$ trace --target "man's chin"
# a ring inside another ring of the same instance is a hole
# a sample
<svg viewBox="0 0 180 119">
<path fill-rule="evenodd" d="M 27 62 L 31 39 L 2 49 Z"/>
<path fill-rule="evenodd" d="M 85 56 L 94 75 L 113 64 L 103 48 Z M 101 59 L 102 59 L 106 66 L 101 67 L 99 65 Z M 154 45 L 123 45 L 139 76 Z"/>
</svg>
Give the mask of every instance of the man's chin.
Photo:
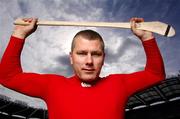
<svg viewBox="0 0 180 119">
<path fill-rule="evenodd" d="M 98 79 L 94 76 L 83 76 L 82 78 L 81 76 L 81 81 L 84 82 L 90 83 L 95 81 L 96 80 Z"/>
</svg>

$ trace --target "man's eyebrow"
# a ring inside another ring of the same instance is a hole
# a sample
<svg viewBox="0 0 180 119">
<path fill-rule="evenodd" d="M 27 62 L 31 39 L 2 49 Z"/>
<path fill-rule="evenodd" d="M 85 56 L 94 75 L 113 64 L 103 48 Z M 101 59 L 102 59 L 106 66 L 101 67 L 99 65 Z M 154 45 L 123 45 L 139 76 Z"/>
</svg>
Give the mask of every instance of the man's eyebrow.
<svg viewBox="0 0 180 119">
<path fill-rule="evenodd" d="M 104 51 L 100 50 L 93 50 L 89 52 L 93 53 L 102 53 Z M 75 51 L 78 52 L 88 52 L 90 51 L 86 50 L 81 49 L 83 50 L 80 49 Z"/>
<path fill-rule="evenodd" d="M 102 53 L 102 51 L 98 50 L 96 51 L 92 51 L 92 53 Z"/>
</svg>

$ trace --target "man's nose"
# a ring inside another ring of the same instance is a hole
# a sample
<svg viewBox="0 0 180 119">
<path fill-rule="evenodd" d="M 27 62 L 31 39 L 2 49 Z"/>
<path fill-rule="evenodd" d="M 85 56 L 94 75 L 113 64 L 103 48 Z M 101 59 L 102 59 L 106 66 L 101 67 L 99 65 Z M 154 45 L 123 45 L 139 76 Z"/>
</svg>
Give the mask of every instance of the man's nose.
<svg viewBox="0 0 180 119">
<path fill-rule="evenodd" d="M 86 64 L 91 65 L 93 65 L 93 58 L 90 53 L 89 55 L 88 53 L 86 60 Z"/>
</svg>

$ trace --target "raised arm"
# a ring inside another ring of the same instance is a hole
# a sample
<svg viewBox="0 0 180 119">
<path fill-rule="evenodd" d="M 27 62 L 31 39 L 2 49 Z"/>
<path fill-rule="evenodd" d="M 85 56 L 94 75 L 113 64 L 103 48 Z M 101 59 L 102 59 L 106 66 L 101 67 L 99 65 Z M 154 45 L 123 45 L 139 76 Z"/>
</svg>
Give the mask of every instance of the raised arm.
<svg viewBox="0 0 180 119">
<path fill-rule="evenodd" d="M 132 18 L 131 21 L 132 32 L 141 40 L 146 54 L 146 60 L 147 58 L 145 69 L 142 71 L 137 72 L 127 75 L 124 81 L 125 81 L 126 89 L 128 95 L 130 95 L 138 91 L 146 88 L 155 84 L 159 82 L 165 78 L 165 74 L 163 60 L 161 54 L 154 37 L 152 33 L 147 31 L 139 30 L 136 29 L 136 27 L 135 23 L 137 22 L 141 22 L 145 21 L 141 18 Z"/>
<path fill-rule="evenodd" d="M 27 37 L 36 30 L 37 26 L 36 25 L 37 19 L 29 18 L 31 19 L 22 19 L 25 21 L 30 23 L 31 24 L 27 26 L 23 26 L 17 25 L 15 27 L 9 43 L 2 58 L 0 68 L 0 84 L 4 85 L 4 86 L 20 92 L 31 96 L 42 97 L 44 96 L 44 94 L 46 87 L 48 83 L 48 79 L 47 81 L 46 78 L 48 76 L 32 73 L 24 73 L 21 67 L 21 60 L 20 62 L 21 51 L 22 51 L 25 40 L 26 36 Z"/>
</svg>

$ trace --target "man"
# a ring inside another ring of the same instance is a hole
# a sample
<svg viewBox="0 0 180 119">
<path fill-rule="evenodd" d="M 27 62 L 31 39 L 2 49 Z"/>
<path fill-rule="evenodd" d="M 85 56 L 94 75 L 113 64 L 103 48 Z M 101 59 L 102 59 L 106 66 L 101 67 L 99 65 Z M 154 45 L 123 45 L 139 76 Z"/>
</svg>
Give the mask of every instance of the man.
<svg viewBox="0 0 180 119">
<path fill-rule="evenodd" d="M 132 32 L 140 39 L 145 50 L 147 58 L 147 62 L 144 70 L 137 72 L 129 74 L 112 74 L 106 77 L 101 78 L 99 75 L 104 62 L 105 53 L 104 50 L 104 44 L 103 40 L 100 35 L 96 32 L 91 30 L 87 30 L 81 31 L 75 35 L 73 39 L 70 56 L 70 59 L 75 75 L 69 78 L 57 75 L 47 74 L 26 73 L 22 71 L 20 60 L 21 53 L 26 37 L 35 31 L 37 27 L 36 25 L 37 19 L 31 18 L 25 18 L 24 21 L 31 24 L 27 26 L 16 25 L 10 40 L 10 42 L 5 52 L 1 61 L 0 80 L 0 84 L 12 89 L 18 91 L 27 95 L 42 98 L 47 104 L 49 116 L 50 119 L 124 119 L 125 106 L 129 96 L 138 91 L 146 88 L 157 83 L 165 78 L 163 62 L 162 58 L 154 37 L 151 32 L 141 30 L 137 30 L 135 23 L 138 22 L 143 22 L 143 18 L 131 18 L 131 24 Z"/>
</svg>

